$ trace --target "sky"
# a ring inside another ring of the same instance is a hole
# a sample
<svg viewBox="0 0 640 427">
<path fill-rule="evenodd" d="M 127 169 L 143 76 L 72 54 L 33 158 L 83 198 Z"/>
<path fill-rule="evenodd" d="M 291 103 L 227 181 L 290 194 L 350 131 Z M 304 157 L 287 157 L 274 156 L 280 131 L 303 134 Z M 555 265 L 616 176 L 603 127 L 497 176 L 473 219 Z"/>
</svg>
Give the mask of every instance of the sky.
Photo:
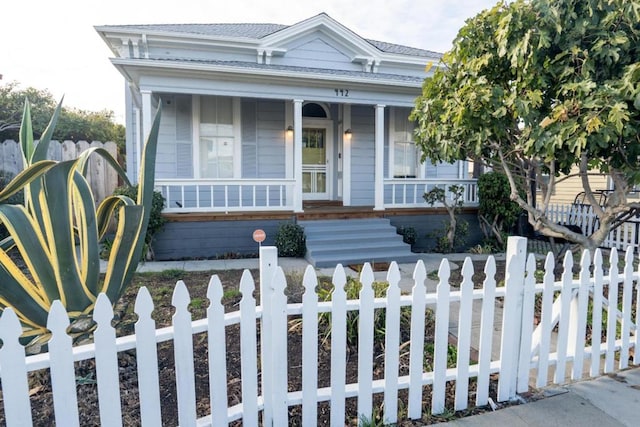
<svg viewBox="0 0 640 427">
<path fill-rule="evenodd" d="M 466 20 L 482 10 L 493 6 L 498 0 L 279 0 L 275 1 L 255 0 L 181 0 L 169 2 L 165 0 L 60 0 L 56 1 L 36 0 L 32 1 L 6 1 L 0 8 L 4 19 L 0 28 L 0 84 L 17 81 L 21 88 L 33 87 L 47 90 L 58 100 L 64 95 L 64 105 L 90 111 L 113 110 L 117 122 L 124 123 L 124 79 L 108 60 L 113 55 L 93 27 L 102 25 L 196 23 L 239 23 L 258 22 L 290 25 L 324 12 L 362 37 L 440 52 L 449 50 L 453 39 Z"/>
</svg>

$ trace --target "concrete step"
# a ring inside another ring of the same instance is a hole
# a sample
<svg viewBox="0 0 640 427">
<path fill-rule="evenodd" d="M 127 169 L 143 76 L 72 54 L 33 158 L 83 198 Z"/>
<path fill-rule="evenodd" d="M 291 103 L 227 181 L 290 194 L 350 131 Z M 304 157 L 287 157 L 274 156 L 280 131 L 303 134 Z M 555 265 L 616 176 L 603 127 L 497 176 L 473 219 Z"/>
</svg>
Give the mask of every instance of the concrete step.
<svg viewBox="0 0 640 427">
<path fill-rule="evenodd" d="M 417 261 L 417 256 L 411 252 L 410 247 L 402 241 L 402 236 L 398 235 L 388 219 L 382 218 L 366 218 L 362 219 L 334 220 L 300 221 L 299 223 L 305 230 L 307 249 L 306 259 L 315 267 L 332 267 L 340 263 L 344 265 L 368 262 L 413 262 Z"/>
<path fill-rule="evenodd" d="M 389 228 L 395 233 L 395 228 L 391 227 L 388 219 L 356 219 L 352 220 L 336 220 L 314 221 L 300 221 L 299 224 L 305 228 L 305 233 L 308 237 L 315 235 L 323 235 L 327 233 L 347 232 L 352 233 L 364 233 L 384 227 Z"/>
<path fill-rule="evenodd" d="M 356 245 L 361 244 L 365 246 L 378 246 L 398 244 L 403 244 L 402 236 L 395 233 L 377 232 L 373 240 L 371 234 L 367 234 L 357 233 L 359 234 L 343 233 L 337 234 L 329 233 L 308 237 L 306 239 L 307 243 L 311 242 L 314 247 L 328 246 L 342 246 L 352 244 Z"/>
</svg>

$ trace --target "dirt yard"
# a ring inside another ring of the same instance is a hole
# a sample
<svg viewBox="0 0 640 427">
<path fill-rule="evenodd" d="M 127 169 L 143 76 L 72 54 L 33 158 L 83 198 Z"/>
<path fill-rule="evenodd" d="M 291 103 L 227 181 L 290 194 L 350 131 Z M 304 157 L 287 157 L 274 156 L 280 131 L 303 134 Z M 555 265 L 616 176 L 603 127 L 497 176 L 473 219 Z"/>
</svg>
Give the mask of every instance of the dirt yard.
<svg viewBox="0 0 640 427">
<path fill-rule="evenodd" d="M 116 322 L 118 336 L 131 335 L 136 319 L 133 308 L 138 287 L 145 286 L 150 290 L 156 307 L 153 315 L 158 327 L 170 326 L 172 313 L 171 296 L 176 280 L 183 280 L 188 287 L 192 300 L 190 308 L 194 320 L 204 317 L 208 303 L 206 291 L 211 272 L 186 272 L 177 270 L 160 273 L 136 274 L 130 288 L 118 305 L 116 310 L 121 316 Z M 122 413 L 125 426 L 140 425 L 137 384 L 135 351 L 121 352 L 119 357 Z M 159 364 L 163 425 L 178 425 L 175 380 L 173 364 L 173 349 L 171 343 L 159 344 Z M 80 424 L 84 426 L 99 425 L 94 361 L 76 363 L 77 392 L 80 409 Z M 34 425 L 42 426 L 54 424 L 52 396 L 48 372 L 42 371 L 31 374 L 30 387 Z M 208 380 L 206 335 L 200 334 L 193 337 L 195 361 L 197 407 L 198 417 L 210 414 Z M 237 326 L 227 328 L 227 354 L 228 400 L 230 406 L 241 401 L 239 330 Z M 490 410 L 486 407 L 472 408 L 475 397 L 475 382 L 471 380 L 469 397 L 470 409 L 456 413 L 451 409 L 438 416 L 431 416 L 428 410 L 430 403 L 430 387 L 424 388 L 424 418 L 415 422 L 403 418 L 398 426 L 414 426 L 441 422 Z M 292 327 L 288 342 L 289 390 L 299 390 L 301 377 L 301 337 L 299 328 Z M 238 288 L 242 271 L 217 271 L 224 288 L 223 303 L 226 311 L 235 311 L 241 298 Z M 319 354 L 318 375 L 320 387 L 328 386 L 330 375 L 330 341 L 320 336 L 319 341 Z M 347 382 L 355 382 L 357 378 L 357 344 L 348 343 Z M 374 354 L 374 378 L 380 378 L 384 373 L 383 340 L 377 336 Z M 289 302 L 300 302 L 303 291 L 302 286 L 291 282 L 287 290 Z M 319 425 L 329 425 L 329 404 L 318 404 Z M 347 414 L 350 425 L 356 425 L 356 399 L 347 399 Z M 301 407 L 295 406 L 290 408 L 290 426 L 301 426 Z M 432 314 L 427 312 L 427 329 L 424 342 L 432 341 L 434 322 Z M 380 419 L 382 411 L 382 395 L 375 395 L 374 400 L 374 418 Z M 401 358 L 400 375 L 408 373 L 408 350 Z M 453 408 L 454 387 L 448 383 L 447 408 Z M 452 272 L 451 283 L 455 285 L 460 282 L 460 268 Z M 432 356 L 427 344 L 425 348 L 425 364 L 432 363 Z M 491 384 L 490 396 L 495 397 L 497 383 L 494 378 Z M 479 285 L 484 278 L 484 273 L 477 273 L 473 281 Z M 450 348 L 451 363 L 455 364 L 455 346 Z M 482 272 L 484 263 L 475 263 L 476 271 Z M 400 339 L 408 344 L 408 329 Z M 252 271 L 258 288 L 258 271 Z M 503 275 L 504 265 L 498 265 L 498 273 Z M 0 410 L 0 426 L 4 423 L 4 415 Z M 325 282 L 318 289 L 330 286 Z M 329 326 L 321 323 L 320 330 Z M 325 329 L 322 333 L 326 335 L 330 332 Z M 500 282 L 502 276 L 495 279 Z"/>
</svg>

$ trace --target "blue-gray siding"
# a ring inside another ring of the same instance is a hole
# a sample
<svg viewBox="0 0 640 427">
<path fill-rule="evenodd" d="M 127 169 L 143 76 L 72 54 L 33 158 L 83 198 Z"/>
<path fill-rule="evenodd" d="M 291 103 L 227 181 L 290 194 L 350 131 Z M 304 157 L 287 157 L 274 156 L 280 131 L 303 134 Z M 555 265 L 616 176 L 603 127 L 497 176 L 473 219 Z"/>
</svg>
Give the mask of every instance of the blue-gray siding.
<svg viewBox="0 0 640 427">
<path fill-rule="evenodd" d="M 242 176 L 249 179 L 258 177 L 258 150 L 257 145 L 258 141 L 257 110 L 257 101 L 254 99 L 243 99 L 241 105 L 241 118 L 242 160 Z"/>
<path fill-rule="evenodd" d="M 353 63 L 348 55 L 340 50 L 340 46 L 331 46 L 336 43 L 330 39 L 324 34 L 320 32 L 314 32 L 303 37 L 296 39 L 286 46 L 288 52 L 283 56 L 274 56 L 270 62 L 275 65 L 299 66 L 301 67 L 331 69 L 338 70 L 362 71 L 362 65 L 358 63 Z"/>
<path fill-rule="evenodd" d="M 375 199 L 374 183 L 375 141 L 375 123 L 374 108 L 371 106 L 352 106 L 351 111 L 351 124 L 352 132 L 351 151 L 351 200 L 353 206 L 370 206 L 374 205 Z"/>
<path fill-rule="evenodd" d="M 274 245 L 274 240 L 280 224 L 294 221 L 293 215 L 290 220 L 235 220 L 229 221 L 221 220 L 201 222 L 168 222 L 156 237 L 153 246 L 155 255 L 157 260 L 174 260 L 223 257 L 232 254 L 250 255 L 258 253 L 258 245 L 252 239 L 252 234 L 255 229 L 263 229 L 266 233 L 265 245 Z M 448 217 L 444 214 L 427 214 L 421 215 L 388 216 L 393 227 L 413 227 L 417 234 L 417 242 L 413 246 L 413 252 L 424 252 L 433 250 L 436 245 L 436 235 L 442 235 Z M 463 244 L 456 250 L 464 250 L 481 242 L 483 237 L 475 214 L 467 213 L 458 217 L 469 222 L 469 231 Z"/>
<path fill-rule="evenodd" d="M 280 224 L 291 221 L 282 220 L 228 221 L 195 222 L 170 222 L 166 224 L 161 232 L 156 236 L 153 246 L 155 256 L 157 260 L 174 260 L 223 257 L 231 254 L 250 255 L 259 253 L 259 245 L 251 239 L 253 231 L 259 228 L 264 230 L 267 236 L 264 245 L 274 245 L 274 239 Z"/>
<path fill-rule="evenodd" d="M 193 178 L 193 155 L 191 118 L 192 114 L 191 95 L 161 95 L 163 106 L 158 141 L 158 148 L 156 158 L 156 178 Z"/>
<path fill-rule="evenodd" d="M 258 142 L 257 146 L 258 152 L 257 158 L 258 168 L 258 176 L 261 178 L 285 178 L 286 174 L 285 147 L 285 102 L 276 100 L 259 100 L 257 107 L 257 128 Z"/>
<path fill-rule="evenodd" d="M 390 216 L 391 224 L 397 228 L 402 226 L 407 227 L 413 227 L 417 235 L 417 242 L 412 246 L 413 252 L 426 252 L 433 251 L 436 246 L 438 236 L 443 236 L 445 232 L 445 228 L 448 221 L 448 214 L 426 214 L 424 215 L 408 215 Z M 467 251 L 467 249 L 482 242 L 484 236 L 480 229 L 477 214 L 465 213 L 457 216 L 457 220 L 463 220 L 468 222 L 468 232 L 464 237 L 462 243 L 455 248 L 456 251 Z"/>
<path fill-rule="evenodd" d="M 135 137 L 140 124 L 137 120 L 131 91 L 127 88 L 125 88 L 125 94 L 126 114 L 125 118 L 126 140 L 126 164 L 127 176 L 131 182 L 137 182 L 137 177 L 135 176 L 136 166 L 135 161 L 138 157 L 137 152 L 137 148 L 135 142 Z"/>
</svg>

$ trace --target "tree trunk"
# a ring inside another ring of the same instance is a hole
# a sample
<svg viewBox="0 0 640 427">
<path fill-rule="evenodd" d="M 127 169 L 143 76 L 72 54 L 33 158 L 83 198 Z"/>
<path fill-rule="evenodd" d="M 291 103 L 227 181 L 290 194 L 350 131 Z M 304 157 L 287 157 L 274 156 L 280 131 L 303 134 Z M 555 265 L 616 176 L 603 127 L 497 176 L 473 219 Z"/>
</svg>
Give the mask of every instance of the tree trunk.
<svg viewBox="0 0 640 427">
<path fill-rule="evenodd" d="M 456 221 L 455 216 L 452 211 L 451 213 L 450 211 L 450 221 L 449 228 L 447 232 L 447 238 L 449 246 L 450 251 L 454 250 L 455 241 Z"/>
</svg>

